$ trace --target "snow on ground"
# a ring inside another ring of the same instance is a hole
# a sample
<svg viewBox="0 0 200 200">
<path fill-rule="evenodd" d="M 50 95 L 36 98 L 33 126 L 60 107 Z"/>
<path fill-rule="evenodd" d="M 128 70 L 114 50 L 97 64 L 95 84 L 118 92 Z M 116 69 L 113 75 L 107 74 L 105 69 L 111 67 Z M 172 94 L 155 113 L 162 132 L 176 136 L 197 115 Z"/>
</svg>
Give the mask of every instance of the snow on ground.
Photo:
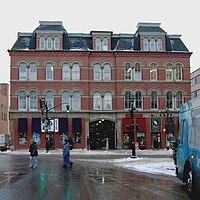
<svg viewBox="0 0 200 200">
<path fill-rule="evenodd" d="M 172 150 L 168 150 L 164 149 L 160 150 L 137 150 L 136 152 L 137 158 L 131 158 L 131 156 L 132 151 L 130 150 L 96 150 L 78 149 L 75 149 L 71 150 L 71 155 L 126 155 L 126 158 L 115 159 L 107 160 L 94 160 L 93 158 L 93 161 L 100 162 L 104 162 L 111 163 L 119 167 L 124 168 L 131 170 L 136 170 L 141 172 L 145 172 L 149 173 L 156 174 L 170 175 L 175 176 L 175 166 L 172 157 Z M 47 154 L 45 150 L 39 150 L 39 155 L 41 155 L 62 154 L 62 149 L 59 149 L 55 150 L 50 150 Z M 25 154 L 29 154 L 28 150 L 16 150 L 18 151 L 0 152 L 0 154 L 14 154 L 18 155 Z M 159 158 L 153 157 L 153 155 L 159 155 Z M 127 158 L 127 155 L 130 155 L 130 157 Z"/>
</svg>

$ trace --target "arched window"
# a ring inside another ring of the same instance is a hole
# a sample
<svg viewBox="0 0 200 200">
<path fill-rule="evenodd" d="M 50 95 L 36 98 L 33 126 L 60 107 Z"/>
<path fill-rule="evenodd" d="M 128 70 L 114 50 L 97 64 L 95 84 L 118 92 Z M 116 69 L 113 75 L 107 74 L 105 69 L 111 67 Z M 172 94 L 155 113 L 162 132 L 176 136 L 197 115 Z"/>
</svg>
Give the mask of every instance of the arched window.
<svg viewBox="0 0 200 200">
<path fill-rule="evenodd" d="M 131 97 L 131 93 L 132 92 L 129 91 L 125 92 L 125 109 L 130 109 L 131 107 L 131 100 L 130 102 Z"/>
<path fill-rule="evenodd" d="M 157 41 L 157 49 L 158 51 L 162 51 L 163 50 L 162 45 L 162 39 L 160 37 Z"/>
<path fill-rule="evenodd" d="M 103 104 L 104 106 L 104 110 L 112 110 L 112 94 L 110 92 L 106 92 L 104 95 L 104 100 Z"/>
<path fill-rule="evenodd" d="M 25 91 L 20 91 L 18 94 L 18 110 L 26 110 L 27 106 L 25 105 L 27 104 L 26 101 L 26 95 Z"/>
<path fill-rule="evenodd" d="M 179 91 L 178 93 L 177 91 L 176 98 L 176 108 L 180 108 L 181 104 L 185 103 L 184 102 L 184 100 L 183 93 Z"/>
<path fill-rule="evenodd" d="M 135 103 L 136 105 L 135 104 L 136 108 L 142 108 L 142 96 L 141 92 L 137 91 L 139 92 L 136 92 L 135 97 Z"/>
<path fill-rule="evenodd" d="M 103 50 L 106 50 L 104 51 L 108 50 L 108 39 L 107 38 L 103 38 Z"/>
<path fill-rule="evenodd" d="M 141 68 L 141 64 L 137 63 L 135 64 L 134 73 L 134 80 L 138 81 L 142 79 L 142 73 Z"/>
<path fill-rule="evenodd" d="M 80 92 L 75 92 L 73 93 L 72 102 L 72 109 L 75 110 L 81 110 L 81 97 Z"/>
<path fill-rule="evenodd" d="M 27 80 L 27 67 L 26 63 L 22 62 L 24 63 L 20 63 L 19 66 L 19 80 Z"/>
<path fill-rule="evenodd" d="M 55 50 L 59 50 L 60 48 L 60 40 L 58 36 L 57 35 L 54 39 L 54 48 Z"/>
<path fill-rule="evenodd" d="M 62 80 L 70 80 L 70 69 L 69 64 L 65 64 L 67 63 L 63 64 L 62 69 Z"/>
<path fill-rule="evenodd" d="M 151 109 L 158 109 L 158 95 L 156 91 L 152 91 L 151 96 Z"/>
<path fill-rule="evenodd" d="M 95 64 L 94 67 L 94 80 L 101 80 L 101 66 L 99 64 Z"/>
<path fill-rule="evenodd" d="M 53 46 L 53 42 L 51 37 L 49 37 L 51 36 L 47 37 L 47 48 L 48 50 L 52 50 Z"/>
<path fill-rule="evenodd" d="M 143 49 L 144 51 L 148 51 L 149 49 L 148 39 L 146 38 L 144 38 L 143 43 Z"/>
<path fill-rule="evenodd" d="M 105 66 L 104 64 L 103 75 L 103 80 L 107 80 L 105 81 L 110 80 L 111 80 L 111 71 L 110 66 L 111 65 L 107 64 Z"/>
<path fill-rule="evenodd" d="M 175 68 L 176 80 L 182 80 L 182 65 L 180 64 L 176 64 Z"/>
<path fill-rule="evenodd" d="M 73 64 L 72 71 L 72 80 L 80 80 L 80 68 L 79 64 L 75 63 L 77 64 Z"/>
<path fill-rule="evenodd" d="M 173 96 L 172 92 L 168 91 L 170 92 L 167 92 L 166 97 L 166 107 L 170 109 L 173 109 Z"/>
<path fill-rule="evenodd" d="M 132 80 L 132 65 L 130 63 L 126 63 L 124 69 L 125 80 Z"/>
<path fill-rule="evenodd" d="M 93 109 L 96 110 L 102 110 L 102 98 L 100 93 L 99 92 L 95 92 L 93 96 Z"/>
<path fill-rule="evenodd" d="M 66 111 L 66 107 L 67 103 L 71 108 L 70 103 L 70 96 L 68 92 L 63 92 L 62 95 L 62 110 Z"/>
<path fill-rule="evenodd" d="M 37 80 L 37 65 L 35 63 L 31 63 L 30 66 L 30 74 L 29 79 L 32 80 Z"/>
<path fill-rule="evenodd" d="M 155 40 L 156 39 L 152 38 L 150 40 L 150 49 L 151 51 L 155 51 L 156 50 L 155 41 Z"/>
<path fill-rule="evenodd" d="M 48 109 L 55 107 L 54 106 L 54 99 L 53 92 L 49 91 L 46 93 L 46 101 Z M 54 110 L 53 108 L 52 110 Z"/>
<path fill-rule="evenodd" d="M 45 48 L 45 39 L 42 35 L 42 37 L 40 37 L 40 48 L 39 46 L 40 50 L 44 50 Z"/>
<path fill-rule="evenodd" d="M 101 51 L 101 39 L 100 38 L 96 38 L 96 49 L 97 51 Z"/>
<path fill-rule="evenodd" d="M 53 80 L 53 70 L 54 72 L 53 68 L 53 64 L 51 63 L 47 63 L 46 68 L 46 80 Z"/>
<path fill-rule="evenodd" d="M 35 91 L 31 91 L 30 94 L 30 110 L 38 110 L 38 100 L 37 93 Z"/>
<path fill-rule="evenodd" d="M 152 63 L 150 66 L 150 80 L 155 81 L 153 80 L 157 80 L 157 64 L 156 63 Z"/>
<path fill-rule="evenodd" d="M 167 81 L 171 81 L 173 78 L 173 68 L 172 64 L 168 63 L 170 64 L 167 64 L 166 69 L 166 79 Z"/>
</svg>

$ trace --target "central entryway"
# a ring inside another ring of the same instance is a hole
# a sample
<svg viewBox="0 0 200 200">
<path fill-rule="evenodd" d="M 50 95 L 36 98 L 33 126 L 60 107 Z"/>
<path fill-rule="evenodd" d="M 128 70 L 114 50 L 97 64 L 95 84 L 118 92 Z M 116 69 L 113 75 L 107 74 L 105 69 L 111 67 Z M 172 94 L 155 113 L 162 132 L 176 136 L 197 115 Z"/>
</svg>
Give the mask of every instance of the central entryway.
<svg viewBox="0 0 200 200">
<path fill-rule="evenodd" d="M 115 149 L 115 123 L 111 121 L 107 120 L 97 120 L 99 121 L 90 122 L 89 127 L 89 131 L 90 149 L 92 150 L 96 150 L 111 149 Z"/>
</svg>

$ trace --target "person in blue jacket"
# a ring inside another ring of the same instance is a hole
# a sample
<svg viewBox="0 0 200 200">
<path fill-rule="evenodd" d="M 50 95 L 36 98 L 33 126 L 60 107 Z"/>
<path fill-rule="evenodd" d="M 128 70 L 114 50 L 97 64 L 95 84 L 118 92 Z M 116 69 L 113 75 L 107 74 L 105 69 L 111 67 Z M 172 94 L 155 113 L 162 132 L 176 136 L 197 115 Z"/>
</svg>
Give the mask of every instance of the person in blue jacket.
<svg viewBox="0 0 200 200">
<path fill-rule="evenodd" d="M 34 167 L 32 168 L 37 168 L 38 166 L 38 161 L 37 157 L 38 155 L 37 146 L 36 142 L 32 139 L 31 138 L 30 143 L 29 149 L 30 155 L 29 159 L 30 157 L 30 163 L 29 167 L 31 168 Z"/>
<path fill-rule="evenodd" d="M 70 165 L 71 168 L 73 163 L 70 159 L 70 145 L 68 140 L 66 139 L 64 144 L 63 151 L 63 167 L 66 168 L 67 168 L 67 165 Z"/>
</svg>

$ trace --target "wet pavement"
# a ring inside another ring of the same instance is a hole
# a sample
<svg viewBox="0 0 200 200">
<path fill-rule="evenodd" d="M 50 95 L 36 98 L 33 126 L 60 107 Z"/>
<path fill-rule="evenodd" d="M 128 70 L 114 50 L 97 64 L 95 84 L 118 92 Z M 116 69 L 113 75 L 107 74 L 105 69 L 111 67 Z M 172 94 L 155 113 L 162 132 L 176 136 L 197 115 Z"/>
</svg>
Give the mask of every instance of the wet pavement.
<svg viewBox="0 0 200 200">
<path fill-rule="evenodd" d="M 98 159 L 98 155 L 92 157 L 88 156 L 85 157 L 81 155 L 72 156 L 74 163 L 73 168 L 62 169 L 62 155 L 41 155 L 38 157 L 39 163 L 39 167 L 35 169 L 28 169 L 29 160 L 28 155 L 12 155 L 0 154 L 0 199 L 13 200 L 84 200 L 132 200 L 136 199 L 147 200 L 186 200 L 190 199 L 187 194 L 181 182 L 176 177 L 172 176 L 158 175 L 146 173 L 142 173 L 119 168 L 110 163 L 100 162 L 95 162 L 95 159 Z"/>
</svg>

